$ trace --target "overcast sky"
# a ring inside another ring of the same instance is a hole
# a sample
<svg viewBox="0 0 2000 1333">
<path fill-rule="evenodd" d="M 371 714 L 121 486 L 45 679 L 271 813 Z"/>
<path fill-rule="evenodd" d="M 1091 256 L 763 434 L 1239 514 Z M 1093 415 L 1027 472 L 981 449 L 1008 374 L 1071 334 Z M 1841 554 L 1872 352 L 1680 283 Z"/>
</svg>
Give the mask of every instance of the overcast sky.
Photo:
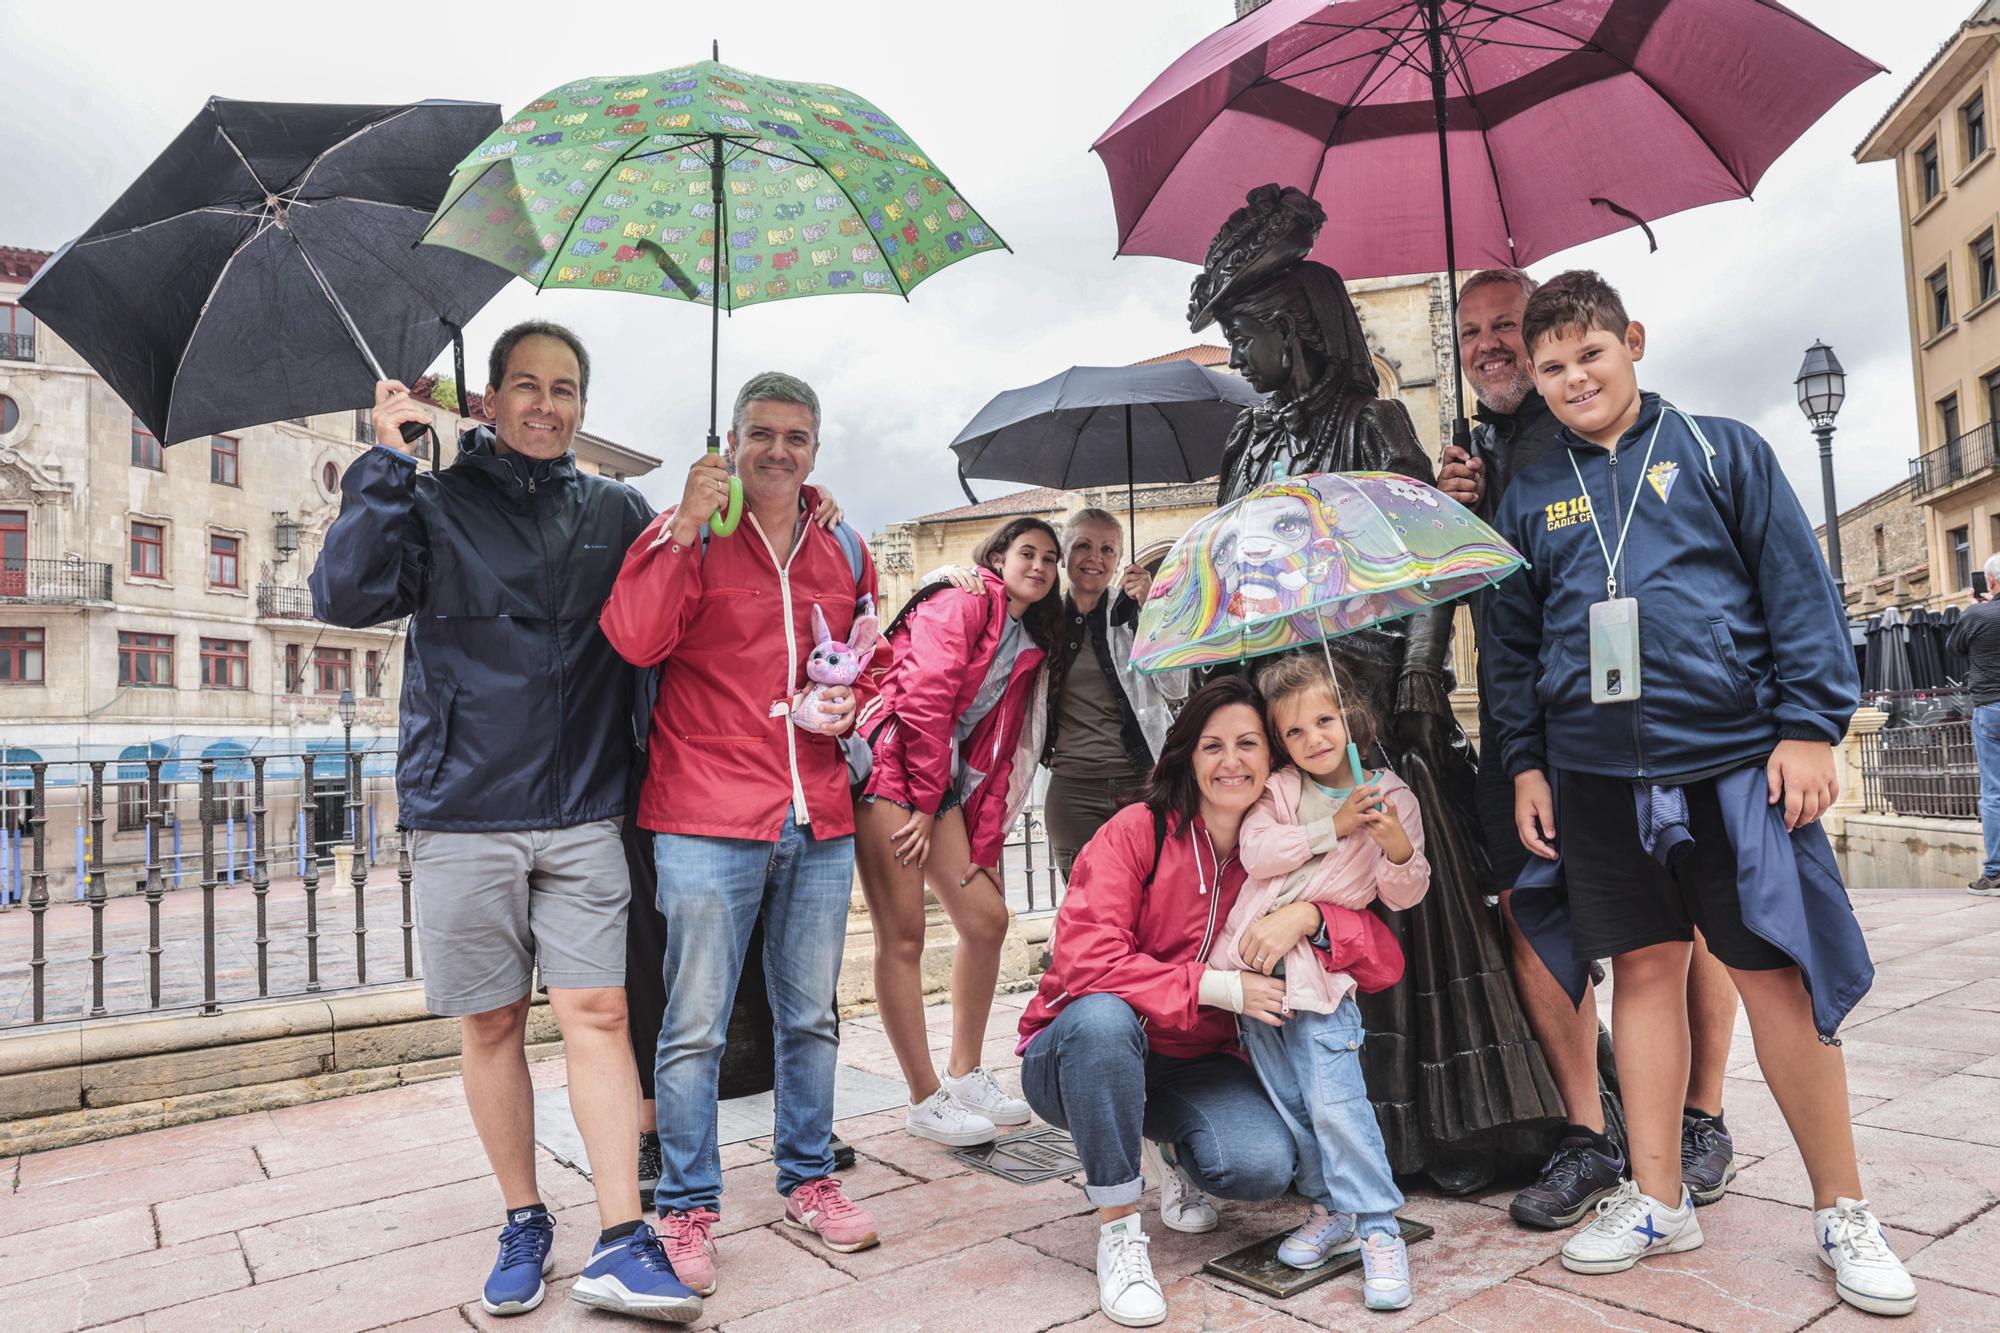
<svg viewBox="0 0 2000 1333">
<path fill-rule="evenodd" d="M 613 8 L 461 3 L 143 4 L 106 0 L 86 7 L 0 0 L 0 38 L 7 52 L 8 132 L 0 137 L 0 243 L 53 249 L 91 223 L 213 93 L 240 99 L 393 103 L 433 96 L 499 102 L 509 113 L 560 83 L 590 74 L 648 71 L 704 57 L 713 35 L 725 60 L 762 73 L 849 86 L 893 115 L 1015 250 L 975 257 L 928 280 L 905 302 L 861 295 L 755 306 L 724 321 L 723 392 L 761 368 L 789 369 L 816 384 L 827 412 L 820 471 L 863 529 L 962 502 L 946 445 L 991 395 L 1077 364 L 1120 364 L 1187 345 L 1188 263 L 1119 257 L 1104 170 L 1087 148 L 1160 69 L 1234 14 L 1229 0 L 1024 0 L 1004 5 L 841 6 L 797 1 Z M 1858 87 L 1775 164 L 1752 201 L 1715 205 L 1653 224 L 1662 248 L 1652 256 L 1636 230 L 1563 253 L 1534 267 L 1540 277 L 1579 264 L 1602 269 L 1653 338 L 1641 381 L 1693 409 L 1748 419 L 1776 446 L 1810 514 L 1821 512 L 1816 450 L 1791 387 L 1805 348 L 1816 337 L 1833 344 L 1849 371 L 1837 447 L 1839 495 L 1849 505 L 1902 478 L 1914 449 L 1914 404 L 1892 165 L 1856 166 L 1850 152 L 1923 62 L 1973 8 L 1971 0 L 1794 0 L 1796 9 L 1892 71 Z M 595 358 L 589 428 L 669 460 L 641 489 L 658 504 L 673 499 L 706 431 L 708 312 L 676 301 L 578 291 L 535 295 L 516 282 L 467 331 L 475 359 L 506 324 L 525 317 L 558 318 L 583 334 Z M 981 498 L 1009 487 L 976 482 Z"/>
</svg>

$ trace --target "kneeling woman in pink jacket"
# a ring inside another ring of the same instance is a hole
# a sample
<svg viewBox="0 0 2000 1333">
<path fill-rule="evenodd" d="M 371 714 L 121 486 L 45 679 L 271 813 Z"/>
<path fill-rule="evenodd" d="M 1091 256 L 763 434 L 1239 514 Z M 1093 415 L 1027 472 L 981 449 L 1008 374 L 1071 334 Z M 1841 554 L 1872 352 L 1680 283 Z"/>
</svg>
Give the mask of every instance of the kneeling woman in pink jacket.
<svg viewBox="0 0 2000 1333">
<path fill-rule="evenodd" d="M 906 1126 L 912 1134 L 953 1146 L 988 1142 L 1000 1124 L 1026 1123 L 1030 1107 L 1003 1092 L 979 1063 L 1009 917 L 1002 888 L 1003 843 L 1027 798 L 1046 724 L 1043 664 L 1053 648 L 1060 621 L 1059 544 L 1055 530 L 1037 518 L 1008 522 L 983 544 L 975 558 L 986 587 L 972 594 L 943 583 L 921 591 L 888 628 L 878 691 L 856 728 L 869 745 L 872 768 L 856 799 L 856 860 L 875 931 L 874 988 L 880 1016 L 911 1092 Z M 933 1068 L 923 1011 L 921 962 L 925 939 L 924 885 L 930 885 L 959 935 L 952 969 L 953 1043 L 944 1079 Z"/>
</svg>

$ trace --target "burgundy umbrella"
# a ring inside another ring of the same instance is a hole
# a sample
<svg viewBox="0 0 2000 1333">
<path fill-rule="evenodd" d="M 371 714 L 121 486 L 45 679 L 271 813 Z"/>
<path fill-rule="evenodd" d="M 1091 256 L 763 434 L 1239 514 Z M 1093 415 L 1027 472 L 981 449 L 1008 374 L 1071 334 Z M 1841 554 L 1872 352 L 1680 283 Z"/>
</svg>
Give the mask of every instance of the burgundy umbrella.
<svg viewBox="0 0 2000 1333">
<path fill-rule="evenodd" d="M 1352 278 L 1503 265 L 1519 267 L 1581 242 L 1702 204 L 1747 196 L 1777 156 L 1834 103 L 1881 67 L 1769 0 L 1276 0 L 1208 37 L 1164 71 L 1094 144 L 1110 176 L 1122 252 L 1201 261 L 1215 231 L 1251 188 L 1267 182 L 1296 185 L 1320 201 L 1329 217 L 1310 256 Z"/>
</svg>

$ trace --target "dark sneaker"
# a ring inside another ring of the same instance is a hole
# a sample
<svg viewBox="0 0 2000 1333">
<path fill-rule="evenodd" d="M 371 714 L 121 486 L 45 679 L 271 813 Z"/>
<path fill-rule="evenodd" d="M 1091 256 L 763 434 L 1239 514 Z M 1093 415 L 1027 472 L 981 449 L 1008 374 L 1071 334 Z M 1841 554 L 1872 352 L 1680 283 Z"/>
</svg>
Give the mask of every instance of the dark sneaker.
<svg viewBox="0 0 2000 1333">
<path fill-rule="evenodd" d="M 2000 877 L 1982 875 L 1980 878 L 1968 884 L 1968 893 L 1978 896 L 2000 897 Z"/>
<path fill-rule="evenodd" d="M 830 1144 L 834 1162 L 834 1171 L 850 1170 L 856 1163 L 856 1150 L 836 1134 L 831 1136 Z"/>
<path fill-rule="evenodd" d="M 635 1232 L 609 1244 L 598 1244 L 571 1290 L 572 1299 L 594 1308 L 672 1323 L 690 1323 L 701 1317 L 703 1298 L 679 1280 L 655 1232 L 642 1222 Z"/>
<path fill-rule="evenodd" d="M 1684 1182 L 1696 1205 L 1710 1204 L 1721 1198 L 1737 1170 L 1733 1157 L 1733 1137 L 1706 1118 L 1684 1115 L 1681 1155 Z"/>
<path fill-rule="evenodd" d="M 1537 1229 L 1554 1230 L 1570 1228 L 1619 1187 L 1624 1166 L 1623 1158 L 1601 1154 L 1586 1140 L 1572 1137 L 1562 1140 L 1533 1184 L 1518 1192 L 1509 1207 L 1510 1215 L 1520 1224 Z"/>
<path fill-rule="evenodd" d="M 654 1196 L 662 1170 L 661 1148 L 657 1132 L 645 1131 L 639 1135 L 637 1176 L 642 1212 L 652 1211 Z"/>
<path fill-rule="evenodd" d="M 544 1276 L 550 1266 L 554 1221 L 548 1212 L 523 1209 L 512 1213 L 499 1238 L 499 1255 L 482 1292 L 482 1305 L 487 1313 L 498 1315 L 522 1314 L 538 1308 L 545 1296 Z"/>
</svg>

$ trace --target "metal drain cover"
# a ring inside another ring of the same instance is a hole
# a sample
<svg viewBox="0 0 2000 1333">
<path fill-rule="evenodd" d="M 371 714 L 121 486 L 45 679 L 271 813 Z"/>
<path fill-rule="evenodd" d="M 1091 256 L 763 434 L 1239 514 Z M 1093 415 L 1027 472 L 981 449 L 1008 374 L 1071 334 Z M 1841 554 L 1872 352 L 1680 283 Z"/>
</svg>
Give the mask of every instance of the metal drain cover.
<svg viewBox="0 0 2000 1333">
<path fill-rule="evenodd" d="M 1019 1184 L 1031 1184 L 1078 1172 L 1083 1168 L 1069 1133 L 1050 1127 L 1043 1127 L 1002 1138 L 990 1143 L 955 1150 L 951 1155 L 971 1166 Z"/>
<path fill-rule="evenodd" d="M 1362 1258 L 1358 1250 L 1341 1256 L 1316 1269 L 1299 1270 L 1279 1261 L 1277 1251 L 1289 1232 L 1277 1234 L 1206 1263 L 1203 1270 L 1226 1278 L 1278 1299 L 1284 1299 L 1361 1266 Z M 1408 1246 L 1431 1237 L 1435 1232 L 1431 1226 L 1399 1217 L 1402 1238 Z"/>
</svg>

